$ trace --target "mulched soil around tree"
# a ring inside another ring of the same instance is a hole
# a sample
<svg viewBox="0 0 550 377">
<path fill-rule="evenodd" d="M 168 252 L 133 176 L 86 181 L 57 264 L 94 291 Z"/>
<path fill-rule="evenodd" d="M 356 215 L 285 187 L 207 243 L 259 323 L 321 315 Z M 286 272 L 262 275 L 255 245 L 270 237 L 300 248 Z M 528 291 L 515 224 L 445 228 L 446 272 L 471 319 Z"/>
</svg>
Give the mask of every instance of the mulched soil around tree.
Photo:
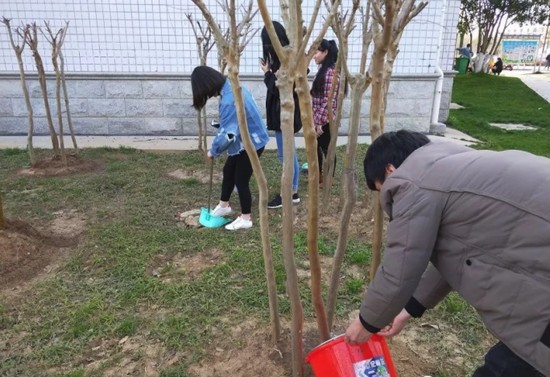
<svg viewBox="0 0 550 377">
<path fill-rule="evenodd" d="M 38 229 L 30 224 L 19 220 L 13 220 L 5 219 L 5 228 L 0 230 L 0 288 L 5 289 L 15 287 L 32 279 L 42 274 L 47 267 L 51 265 L 63 255 L 64 249 L 78 244 L 80 234 L 83 229 L 76 229 L 74 225 L 62 227 L 70 232 L 61 233 L 53 229 Z M 77 175 L 98 172 L 104 169 L 105 164 L 100 161 L 86 160 L 73 153 L 67 153 L 67 164 L 62 161 L 60 156 L 51 156 L 37 162 L 34 166 L 19 170 L 17 174 L 21 176 L 50 177 L 55 177 Z"/>
<path fill-rule="evenodd" d="M 97 172 L 104 169 L 104 163 L 99 161 L 90 160 L 86 160 L 75 154 L 66 154 L 67 164 L 64 164 L 60 156 L 54 156 L 38 161 L 34 166 L 20 170 L 17 175 L 24 176 L 53 177 L 68 176 L 77 174 L 81 174 Z"/>
<path fill-rule="evenodd" d="M 15 220 L 6 220 L 5 228 L 0 231 L 0 286 L 4 289 L 17 286 L 18 284 L 23 283 L 41 274 L 47 266 L 48 266 L 63 254 L 63 249 L 68 247 L 75 246 L 78 242 L 78 237 L 62 237 L 56 234 L 39 231 L 30 225 L 24 222 Z"/>
</svg>

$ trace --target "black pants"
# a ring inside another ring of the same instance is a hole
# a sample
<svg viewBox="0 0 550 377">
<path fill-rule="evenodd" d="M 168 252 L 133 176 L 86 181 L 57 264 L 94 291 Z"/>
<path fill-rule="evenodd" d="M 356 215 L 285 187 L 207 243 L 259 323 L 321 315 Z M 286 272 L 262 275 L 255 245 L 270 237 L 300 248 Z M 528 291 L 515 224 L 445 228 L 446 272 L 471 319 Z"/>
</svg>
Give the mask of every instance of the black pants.
<svg viewBox="0 0 550 377">
<path fill-rule="evenodd" d="M 317 150 L 320 179 L 322 176 L 322 171 L 324 159 L 326 158 L 331 138 L 330 129 L 330 123 L 325 123 L 322 128 L 323 132 L 317 139 Z M 336 166 L 336 155 L 334 161 L 334 166 Z"/>
<path fill-rule="evenodd" d="M 502 342 L 499 342 L 491 348 L 485 356 L 485 364 L 475 371 L 472 377 L 545 377 L 529 364 L 515 354 Z"/>
<path fill-rule="evenodd" d="M 235 186 L 236 186 L 239 196 L 242 214 L 250 214 L 252 198 L 249 183 L 253 173 L 253 169 L 248 155 L 244 149 L 238 155 L 228 156 L 223 169 L 222 187 L 220 200 L 228 202 Z M 264 147 L 256 151 L 259 157 L 262 154 Z"/>
</svg>

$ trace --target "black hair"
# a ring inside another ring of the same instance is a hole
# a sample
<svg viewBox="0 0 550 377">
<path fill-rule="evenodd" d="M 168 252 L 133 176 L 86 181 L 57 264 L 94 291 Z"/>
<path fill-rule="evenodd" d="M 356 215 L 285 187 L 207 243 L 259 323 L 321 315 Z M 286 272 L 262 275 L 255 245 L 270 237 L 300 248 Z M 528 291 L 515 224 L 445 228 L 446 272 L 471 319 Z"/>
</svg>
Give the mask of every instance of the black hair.
<svg viewBox="0 0 550 377">
<path fill-rule="evenodd" d="M 268 63 L 270 68 L 273 73 L 277 72 L 280 67 L 280 61 L 272 44 L 270 38 L 268 34 L 265 25 L 262 29 L 261 34 L 263 53 L 263 59 Z M 276 21 L 273 21 L 273 25 L 278 38 L 282 46 L 286 46 L 289 45 L 289 40 L 287 36 L 286 31 L 283 25 Z"/>
<path fill-rule="evenodd" d="M 430 142 L 428 137 L 418 132 L 414 132 L 405 130 L 385 133 L 376 138 L 373 143 L 369 146 L 363 163 L 365 176 L 369 189 L 376 190 L 375 182 L 383 183 L 386 175 L 386 168 L 390 163 L 397 169 L 409 155 L 417 149 Z"/>
<path fill-rule="evenodd" d="M 208 99 L 219 95 L 225 83 L 226 78 L 223 74 L 216 70 L 207 66 L 197 66 L 193 71 L 191 75 L 191 82 L 193 97 L 193 107 L 198 110 L 202 109 L 205 105 Z"/>
<path fill-rule="evenodd" d="M 338 57 L 338 48 L 334 40 L 330 40 L 323 39 L 320 44 L 318 48 L 319 51 L 328 51 L 328 53 L 325 57 L 317 74 L 313 82 L 311 92 L 313 94 L 320 95 L 324 94 L 325 74 L 328 68 L 334 68 Z"/>
</svg>

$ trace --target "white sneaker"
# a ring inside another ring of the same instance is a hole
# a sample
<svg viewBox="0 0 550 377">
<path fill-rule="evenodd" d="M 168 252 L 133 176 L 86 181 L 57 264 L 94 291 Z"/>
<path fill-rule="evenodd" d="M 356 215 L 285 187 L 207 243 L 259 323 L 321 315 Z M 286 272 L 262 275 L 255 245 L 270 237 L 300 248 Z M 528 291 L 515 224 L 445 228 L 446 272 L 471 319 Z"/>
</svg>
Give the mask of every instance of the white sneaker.
<svg viewBox="0 0 550 377">
<path fill-rule="evenodd" d="M 230 206 L 226 207 L 222 207 L 218 204 L 215 208 L 211 213 L 212 215 L 217 216 L 223 217 L 226 216 L 231 215 L 233 212 Z"/>
<path fill-rule="evenodd" d="M 239 216 L 238 218 L 231 223 L 225 226 L 225 229 L 233 231 L 234 230 L 251 228 L 253 224 L 251 220 L 246 220 Z"/>
</svg>

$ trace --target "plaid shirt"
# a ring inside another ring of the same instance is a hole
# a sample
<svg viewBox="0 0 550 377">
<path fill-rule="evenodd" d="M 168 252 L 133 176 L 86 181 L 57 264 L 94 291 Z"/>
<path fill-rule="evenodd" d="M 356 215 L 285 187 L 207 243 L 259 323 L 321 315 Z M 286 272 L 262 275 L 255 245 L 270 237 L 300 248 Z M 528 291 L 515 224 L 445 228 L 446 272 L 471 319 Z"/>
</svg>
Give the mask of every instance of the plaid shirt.
<svg viewBox="0 0 550 377">
<path fill-rule="evenodd" d="M 328 99 L 334 78 L 335 70 L 334 68 L 327 68 L 325 75 L 325 81 L 322 95 L 312 95 L 312 103 L 314 126 L 321 126 L 328 123 Z M 339 83 L 337 80 L 336 85 L 337 85 L 334 92 L 332 104 L 333 116 L 335 116 L 337 111 L 337 98 Z"/>
</svg>

